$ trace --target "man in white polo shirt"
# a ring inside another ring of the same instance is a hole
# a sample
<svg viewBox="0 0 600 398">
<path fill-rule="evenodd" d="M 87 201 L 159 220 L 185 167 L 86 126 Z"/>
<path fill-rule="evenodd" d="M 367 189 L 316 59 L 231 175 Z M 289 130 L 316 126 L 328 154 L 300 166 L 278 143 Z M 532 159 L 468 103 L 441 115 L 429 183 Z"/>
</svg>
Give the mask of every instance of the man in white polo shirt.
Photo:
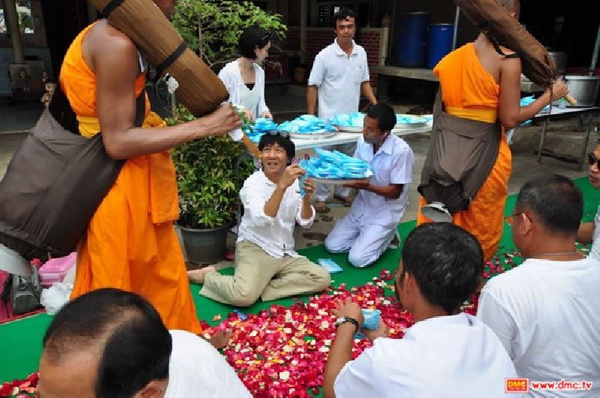
<svg viewBox="0 0 600 398">
<path fill-rule="evenodd" d="M 340 304 L 336 314 L 339 318 L 335 323 L 338 328 L 326 365 L 324 379 L 324 398 L 367 397 L 389 398 L 404 397 L 493 398 L 518 395 L 505 395 L 506 378 L 516 377 L 515 368 L 498 338 L 490 328 L 473 316 L 460 312 L 460 306 L 477 288 L 483 268 L 483 253 L 480 245 L 472 234 L 452 223 L 425 223 L 413 230 L 406 239 L 395 281 L 395 293 L 402 306 L 414 315 L 415 324 L 408 329 L 402 339 L 389 338 L 387 328 L 382 321 L 376 331 L 361 330 L 374 344 L 352 361 L 352 348 L 356 333 L 364 322 L 361 308 L 349 299 Z"/>
<path fill-rule="evenodd" d="M 343 8 L 333 16 L 335 27 L 336 38 L 334 42 L 319 52 L 315 59 L 308 81 L 307 98 L 307 114 L 316 114 L 316 105 L 318 96 L 318 116 L 326 120 L 337 114 L 358 112 L 361 92 L 371 104 L 375 104 L 377 101 L 369 81 L 369 73 L 366 53 L 363 47 L 355 43 L 353 39 L 356 32 L 356 15 L 354 11 L 347 8 Z M 325 202 L 329 195 L 329 186 L 317 183 L 315 195 L 317 200 L 315 206 L 316 211 L 325 213 L 328 209 Z M 338 186 L 334 194 L 336 198 L 350 204 L 350 188 Z M 349 155 L 353 155 L 356 145 L 351 143 L 338 145 L 332 148 Z"/>
</svg>

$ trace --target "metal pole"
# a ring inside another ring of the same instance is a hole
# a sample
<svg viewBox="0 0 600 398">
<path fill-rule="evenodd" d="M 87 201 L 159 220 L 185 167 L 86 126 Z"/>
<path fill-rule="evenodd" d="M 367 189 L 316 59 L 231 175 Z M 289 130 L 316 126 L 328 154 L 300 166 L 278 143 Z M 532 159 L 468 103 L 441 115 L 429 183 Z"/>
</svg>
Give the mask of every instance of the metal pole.
<svg viewBox="0 0 600 398">
<path fill-rule="evenodd" d="M 457 42 L 458 24 L 460 16 L 460 8 L 458 7 L 456 7 L 455 17 L 454 24 L 453 38 L 452 47 L 453 51 L 456 48 Z"/>
<path fill-rule="evenodd" d="M 8 26 L 9 32 L 11 38 L 14 57 L 14 63 L 25 63 L 22 44 L 19 21 L 17 12 L 17 8 L 14 0 L 5 0 L 5 4 L 6 8 L 5 10 L 6 22 Z"/>
<path fill-rule="evenodd" d="M 301 63 L 306 62 L 307 40 L 307 27 L 308 9 L 308 5 L 307 0 L 301 0 L 300 25 L 300 41 Z"/>
<path fill-rule="evenodd" d="M 600 24 L 598 27 L 597 35 L 594 48 L 592 59 L 589 72 L 589 76 L 593 76 L 595 74 L 595 70 L 597 62 L 600 45 Z"/>
</svg>

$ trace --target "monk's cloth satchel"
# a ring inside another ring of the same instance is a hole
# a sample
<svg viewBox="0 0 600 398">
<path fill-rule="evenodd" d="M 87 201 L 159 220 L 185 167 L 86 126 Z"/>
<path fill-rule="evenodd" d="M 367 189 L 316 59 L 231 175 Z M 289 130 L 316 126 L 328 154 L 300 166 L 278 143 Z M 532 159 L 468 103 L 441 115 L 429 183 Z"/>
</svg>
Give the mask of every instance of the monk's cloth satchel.
<svg viewBox="0 0 600 398">
<path fill-rule="evenodd" d="M 35 258 L 44 259 L 65 256 L 75 250 L 97 208 L 116 180 L 125 161 L 112 159 L 106 152 L 100 132 L 90 139 L 80 136 L 76 116 L 58 83 L 49 105 L 43 112 L 37 123 L 12 157 L 0 186 L 0 243 L 15 251 L 28 260 Z M 141 127 L 145 116 L 145 90 L 136 100 L 136 127 Z"/>
<path fill-rule="evenodd" d="M 471 201 L 488 177 L 496 160 L 498 155 L 501 136 L 501 128 L 499 122 L 489 123 L 457 117 L 448 114 L 444 111 L 441 99 L 441 91 L 438 92 L 434 107 L 434 115 L 430 145 L 421 175 L 421 181 L 417 191 L 425 198 L 428 203 L 437 202 L 443 203 L 451 214 L 468 209 Z"/>
</svg>

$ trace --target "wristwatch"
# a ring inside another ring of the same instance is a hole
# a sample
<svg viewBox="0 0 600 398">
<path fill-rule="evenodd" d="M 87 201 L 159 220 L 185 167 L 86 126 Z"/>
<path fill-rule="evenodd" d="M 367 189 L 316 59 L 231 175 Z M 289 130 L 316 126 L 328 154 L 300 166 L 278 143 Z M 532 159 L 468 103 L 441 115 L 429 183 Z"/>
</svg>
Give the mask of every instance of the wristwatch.
<svg viewBox="0 0 600 398">
<path fill-rule="evenodd" d="M 360 327 L 360 326 L 357 320 L 351 317 L 345 316 L 337 318 L 337 319 L 334 324 L 337 327 L 345 323 L 350 323 L 354 325 L 356 330 L 355 329 L 355 333 L 359 331 Z"/>
</svg>

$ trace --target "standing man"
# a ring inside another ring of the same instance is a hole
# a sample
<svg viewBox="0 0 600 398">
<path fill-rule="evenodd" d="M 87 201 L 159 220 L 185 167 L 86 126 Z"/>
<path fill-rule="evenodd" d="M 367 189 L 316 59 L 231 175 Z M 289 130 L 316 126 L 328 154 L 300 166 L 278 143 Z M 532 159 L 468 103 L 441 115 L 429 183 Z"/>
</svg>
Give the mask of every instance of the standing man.
<svg viewBox="0 0 600 398">
<path fill-rule="evenodd" d="M 316 114 L 316 105 L 318 97 L 318 116 L 326 120 L 337 114 L 354 112 L 358 111 L 361 92 L 372 105 L 377 102 L 369 80 L 369 73 L 366 53 L 363 47 L 355 43 L 353 39 L 356 32 L 356 15 L 354 11 L 347 8 L 343 8 L 333 16 L 335 27 L 336 38 L 334 42 L 319 52 L 315 59 L 308 81 L 307 96 L 307 114 Z M 317 212 L 328 212 L 326 201 L 329 195 L 329 186 L 322 184 L 316 184 L 316 200 L 315 208 Z M 350 187 L 336 187 L 334 197 L 348 204 L 352 203 L 350 196 Z M 355 143 L 337 145 L 332 148 L 351 156 L 355 152 Z"/>
<path fill-rule="evenodd" d="M 532 103 L 524 107 L 520 106 L 520 83 L 522 67 L 520 58 L 499 55 L 489 38 L 482 32 L 476 40 L 453 51 L 441 60 L 433 70 L 440 82 L 441 100 L 447 114 L 467 121 L 481 129 L 481 125 L 501 124 L 490 134 L 497 134 L 495 142 L 499 142 L 494 163 L 492 157 L 486 156 L 473 162 L 469 147 L 459 140 L 454 147 L 442 141 L 446 140 L 454 144 L 456 135 L 449 131 L 440 131 L 440 143 L 433 139 L 425 162 L 427 166 L 430 157 L 439 156 L 439 169 L 444 170 L 438 175 L 431 173 L 431 169 L 424 167 L 419 192 L 423 187 L 449 178 L 440 174 L 448 174 L 461 177 L 456 185 L 461 186 L 465 174 L 471 170 L 488 166 L 485 162 L 489 158 L 488 175 L 470 201 L 467 209 L 452 214 L 452 222 L 464 228 L 476 236 L 483 248 L 485 262 L 489 261 L 496 253 L 503 231 L 504 206 L 508 195 L 508 182 L 511 172 L 511 153 L 504 131 L 514 128 L 537 114 L 548 104 L 566 95 L 568 91 L 566 84 L 561 80 L 557 81 Z M 517 20 L 520 12 L 520 0 L 498 0 Z M 427 202 L 422 196 L 417 217 L 417 224 L 430 221 L 421 211 Z M 437 146 L 448 148 L 447 152 L 438 153 Z M 515 54 L 512 50 L 502 47 L 504 54 Z M 480 145 L 494 141 L 492 137 L 487 137 Z M 441 181 L 450 185 L 457 181 Z"/>
<path fill-rule="evenodd" d="M 579 387 L 574 390 L 530 390 L 530 397 L 600 397 L 600 261 L 591 256 L 585 257 L 577 248 L 575 242 L 583 211 L 583 197 L 578 187 L 567 177 L 554 174 L 545 174 L 534 178 L 525 183 L 518 194 L 513 214 L 506 219 L 512 227 L 512 240 L 525 260 L 521 265 L 493 278 L 485 285 L 480 296 L 477 317 L 488 325 L 495 332 L 514 363 L 518 376 L 534 381 L 577 382 Z M 584 386 L 583 381 L 590 383 Z"/>
<path fill-rule="evenodd" d="M 111 287 L 137 293 L 152 303 L 169 329 L 182 329 L 196 334 L 201 332 L 189 286 L 182 251 L 172 223 L 179 218 L 178 198 L 174 167 L 168 150 L 178 145 L 211 136 L 222 135 L 241 126 L 241 119 L 230 105 L 223 105 L 212 113 L 187 123 L 169 127 L 154 113 L 149 111 L 149 101 L 145 97 L 146 109 L 143 127 L 134 127 L 136 112 L 136 97 L 144 94 L 146 68 L 134 42 L 103 18 L 84 29 L 74 40 L 66 54 L 61 69 L 59 84 L 77 117 L 79 134 L 89 138 L 101 132 L 103 143 L 110 158 L 126 160 L 117 179 L 97 209 L 78 248 L 76 277 L 71 298 L 75 298 L 95 289 Z M 166 17 L 172 16 L 176 0 L 153 0 Z"/>
<path fill-rule="evenodd" d="M 396 123 L 396 116 L 393 108 L 386 104 L 378 103 L 369 108 L 364 121 L 363 134 L 359 139 L 354 157 L 370 163 L 375 173 L 368 181 L 355 183 L 347 186 L 357 189 L 358 193 L 348 214 L 337 222 L 325 241 L 325 246 L 328 251 L 335 253 L 349 252 L 349 262 L 356 267 L 365 267 L 376 261 L 388 247 L 394 237 L 396 228 L 406 208 L 414 163 L 414 153 L 405 141 L 390 132 Z"/>
</svg>

